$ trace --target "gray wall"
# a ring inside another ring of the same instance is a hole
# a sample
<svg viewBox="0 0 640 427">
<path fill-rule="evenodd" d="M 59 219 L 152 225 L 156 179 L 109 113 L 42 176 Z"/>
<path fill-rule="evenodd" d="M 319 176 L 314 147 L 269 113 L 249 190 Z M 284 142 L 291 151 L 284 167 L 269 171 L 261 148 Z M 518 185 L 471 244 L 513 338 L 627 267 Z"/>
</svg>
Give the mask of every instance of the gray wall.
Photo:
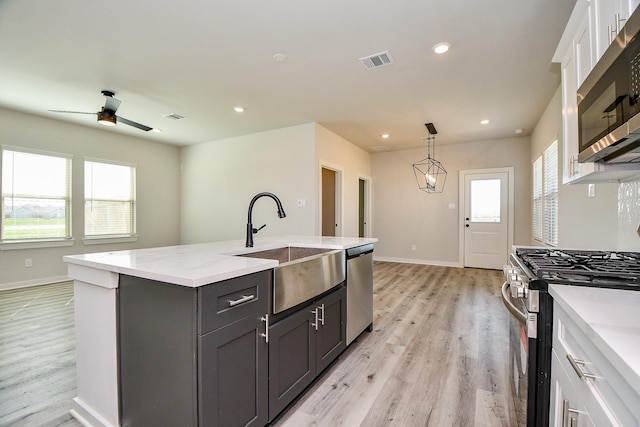
<svg viewBox="0 0 640 427">
<path fill-rule="evenodd" d="M 4 245 L 0 251 L 0 289 L 33 285 L 66 279 L 67 267 L 62 259 L 64 255 L 179 244 L 179 148 L 117 133 L 113 131 L 76 125 L 0 108 L 0 140 L 3 145 L 72 154 L 72 246 L 10 250 Z M 137 165 L 137 242 L 123 243 L 85 245 L 83 241 L 83 215 L 84 186 L 83 161 L 85 157 L 131 163 Z M 24 261 L 27 257 L 33 260 L 33 266 L 26 269 Z"/>
<path fill-rule="evenodd" d="M 276 194 L 282 202 L 288 217 L 281 219 L 277 218 L 275 205 L 270 199 L 260 199 L 253 207 L 253 226 L 268 225 L 255 236 L 256 241 L 265 236 L 288 235 L 320 235 L 320 167 L 328 165 L 342 173 L 340 193 L 343 222 L 342 235 L 349 236 L 357 235 L 357 215 L 358 177 L 370 176 L 370 154 L 315 123 L 301 125 L 184 147 L 181 152 L 182 179 L 181 184 L 181 242 L 185 244 L 211 241 L 245 239 L 248 204 L 255 194 L 266 191 Z M 298 201 L 304 201 L 304 206 L 300 206 Z"/>
<path fill-rule="evenodd" d="M 466 170 L 496 168 L 513 166 L 515 170 L 515 244 L 528 244 L 530 233 L 530 154 L 529 137 L 514 138 L 458 144 L 437 144 L 435 157 L 448 172 L 443 193 L 428 194 L 418 189 L 411 164 L 427 157 L 426 148 L 420 149 L 375 153 L 372 157 L 373 181 L 373 235 L 381 240 L 376 247 L 376 256 L 380 258 L 429 264 L 462 265 L 463 260 L 459 259 L 459 234 L 461 227 L 459 216 L 459 171 Z M 450 203 L 454 205 L 454 209 L 449 208 Z M 411 250 L 414 243 L 417 250 Z"/>
</svg>

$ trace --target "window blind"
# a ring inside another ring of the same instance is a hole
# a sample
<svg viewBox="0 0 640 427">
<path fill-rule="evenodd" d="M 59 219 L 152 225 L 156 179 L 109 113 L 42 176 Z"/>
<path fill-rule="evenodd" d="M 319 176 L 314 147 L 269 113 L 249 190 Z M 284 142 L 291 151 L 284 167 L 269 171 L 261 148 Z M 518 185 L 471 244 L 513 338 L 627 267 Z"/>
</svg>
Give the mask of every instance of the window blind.
<svg viewBox="0 0 640 427">
<path fill-rule="evenodd" d="M 542 241 L 543 239 L 543 198 L 542 200 L 543 193 L 542 170 L 542 155 L 535 160 L 533 164 L 533 187 L 532 192 L 533 196 L 532 203 L 532 234 L 534 239 Z"/>
<path fill-rule="evenodd" d="M 135 188 L 136 168 L 133 166 L 89 160 L 85 160 L 84 166 L 85 181 L 85 237 L 127 236 L 135 235 L 136 230 L 136 215 Z"/>
<path fill-rule="evenodd" d="M 558 231 L 557 229 L 558 219 L 558 144 L 555 140 L 544 152 L 544 161 L 543 159 L 544 170 L 543 174 L 544 186 L 544 242 L 553 246 L 557 246 L 558 236 Z"/>
<path fill-rule="evenodd" d="M 8 241 L 51 239 L 65 239 L 71 236 L 70 218 L 71 190 L 71 156 L 53 155 L 27 150 L 2 149 L 2 190 L 1 241 Z"/>
</svg>

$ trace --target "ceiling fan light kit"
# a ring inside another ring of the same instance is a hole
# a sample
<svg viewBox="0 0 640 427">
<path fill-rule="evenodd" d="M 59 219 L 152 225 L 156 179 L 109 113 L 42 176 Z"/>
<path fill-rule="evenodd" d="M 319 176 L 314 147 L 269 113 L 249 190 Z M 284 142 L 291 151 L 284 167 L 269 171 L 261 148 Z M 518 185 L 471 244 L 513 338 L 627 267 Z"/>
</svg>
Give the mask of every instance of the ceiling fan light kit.
<svg viewBox="0 0 640 427">
<path fill-rule="evenodd" d="M 413 164 L 413 169 L 417 184 L 419 189 L 428 193 L 442 193 L 444 188 L 447 172 L 439 161 L 438 161 L 431 155 L 435 156 L 435 135 L 438 133 L 432 123 L 427 123 L 426 125 L 429 134 L 426 138 L 428 155 L 427 158 L 423 159 L 418 162 Z"/>
<path fill-rule="evenodd" d="M 99 123 L 106 126 L 115 126 L 117 122 L 117 120 L 116 115 L 111 112 L 103 109 L 103 110 L 97 113 L 97 119 L 98 123 Z"/>
</svg>

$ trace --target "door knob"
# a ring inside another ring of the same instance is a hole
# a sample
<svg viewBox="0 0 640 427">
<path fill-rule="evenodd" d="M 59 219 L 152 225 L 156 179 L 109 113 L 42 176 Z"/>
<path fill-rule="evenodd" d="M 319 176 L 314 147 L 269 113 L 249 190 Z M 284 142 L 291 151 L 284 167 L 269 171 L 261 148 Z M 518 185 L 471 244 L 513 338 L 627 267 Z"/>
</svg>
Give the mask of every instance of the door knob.
<svg viewBox="0 0 640 427">
<path fill-rule="evenodd" d="M 469 224 L 466 224 L 465 227 L 469 227 Z"/>
</svg>

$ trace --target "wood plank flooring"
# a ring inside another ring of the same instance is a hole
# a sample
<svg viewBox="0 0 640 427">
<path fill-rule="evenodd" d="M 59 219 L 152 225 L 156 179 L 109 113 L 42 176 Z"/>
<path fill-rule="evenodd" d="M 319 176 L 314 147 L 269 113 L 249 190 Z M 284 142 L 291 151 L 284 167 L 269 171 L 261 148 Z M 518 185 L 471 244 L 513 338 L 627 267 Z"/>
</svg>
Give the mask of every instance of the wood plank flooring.
<svg viewBox="0 0 640 427">
<path fill-rule="evenodd" d="M 374 332 L 362 335 L 319 382 L 276 423 L 276 427 L 330 426 L 513 426 L 515 417 L 508 393 L 508 315 L 500 300 L 501 271 L 468 269 L 376 262 L 374 270 Z"/>
<path fill-rule="evenodd" d="M 374 332 L 365 332 L 286 414 L 273 424 L 277 427 L 327 426 L 511 426 L 514 418 L 508 395 L 508 315 L 500 300 L 501 271 L 466 269 L 381 262 L 374 262 Z M 0 426 L 81 426 L 68 413 L 76 393 L 75 384 L 72 285 L 66 283 L 19 290 L 0 292 Z"/>
</svg>

